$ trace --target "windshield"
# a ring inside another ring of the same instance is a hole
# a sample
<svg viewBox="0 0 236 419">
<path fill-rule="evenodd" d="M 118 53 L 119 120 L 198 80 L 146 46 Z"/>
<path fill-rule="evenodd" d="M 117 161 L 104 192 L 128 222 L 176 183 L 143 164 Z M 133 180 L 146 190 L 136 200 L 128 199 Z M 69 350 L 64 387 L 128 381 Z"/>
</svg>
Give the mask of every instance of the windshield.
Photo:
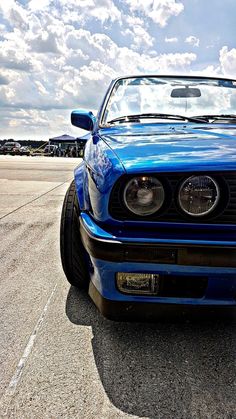
<svg viewBox="0 0 236 419">
<path fill-rule="evenodd" d="M 183 77 L 145 77 L 142 76 L 138 77 L 119 79 L 115 84 L 106 105 L 103 113 L 102 124 L 117 123 L 128 122 L 121 119 L 123 117 L 130 116 L 130 122 L 141 122 L 137 119 L 131 117 L 137 115 L 140 118 L 148 119 L 144 122 L 152 122 L 154 117 L 161 120 L 161 113 L 164 116 L 175 116 L 194 117 L 203 116 L 224 117 L 226 116 L 235 117 L 234 123 L 236 123 L 236 81 L 227 79 Z M 228 122 L 224 118 L 223 122 Z"/>
</svg>

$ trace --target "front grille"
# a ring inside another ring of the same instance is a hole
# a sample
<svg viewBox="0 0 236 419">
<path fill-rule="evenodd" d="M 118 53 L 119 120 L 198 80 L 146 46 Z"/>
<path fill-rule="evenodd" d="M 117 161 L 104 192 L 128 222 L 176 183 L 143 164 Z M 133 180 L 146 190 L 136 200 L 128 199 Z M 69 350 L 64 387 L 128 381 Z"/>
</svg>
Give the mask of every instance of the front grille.
<svg viewBox="0 0 236 419">
<path fill-rule="evenodd" d="M 210 224 L 236 224 L 236 172 L 225 172 L 222 174 L 214 172 L 205 173 L 203 174 L 214 177 L 220 186 L 221 196 L 219 204 L 215 211 L 204 217 L 197 218 L 186 215 L 179 207 L 177 203 L 177 196 L 180 183 L 189 176 L 202 174 L 204 173 L 178 173 L 158 174 L 150 174 L 150 176 L 155 176 L 162 181 L 165 186 L 167 199 L 163 209 L 157 213 L 150 216 L 140 217 L 130 212 L 126 207 L 123 201 L 123 190 L 129 179 L 134 176 L 125 175 L 120 178 L 114 186 L 110 197 L 109 210 L 111 217 L 118 220 L 128 220 L 133 221 L 138 220 L 147 221 L 170 222 Z"/>
</svg>

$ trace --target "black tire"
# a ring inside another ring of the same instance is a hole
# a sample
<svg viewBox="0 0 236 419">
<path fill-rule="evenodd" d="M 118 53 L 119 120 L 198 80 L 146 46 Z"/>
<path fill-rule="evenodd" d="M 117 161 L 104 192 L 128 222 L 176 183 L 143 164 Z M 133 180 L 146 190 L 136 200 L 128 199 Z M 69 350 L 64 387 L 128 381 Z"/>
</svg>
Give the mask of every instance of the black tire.
<svg viewBox="0 0 236 419">
<path fill-rule="evenodd" d="M 76 192 L 75 183 L 73 180 L 67 191 L 64 201 L 62 211 L 60 233 L 60 244 L 61 258 L 63 269 L 69 283 L 78 288 L 87 289 L 89 284 L 89 277 L 86 265 L 86 253 L 81 241 L 79 225 L 79 217 L 80 211 Z"/>
</svg>

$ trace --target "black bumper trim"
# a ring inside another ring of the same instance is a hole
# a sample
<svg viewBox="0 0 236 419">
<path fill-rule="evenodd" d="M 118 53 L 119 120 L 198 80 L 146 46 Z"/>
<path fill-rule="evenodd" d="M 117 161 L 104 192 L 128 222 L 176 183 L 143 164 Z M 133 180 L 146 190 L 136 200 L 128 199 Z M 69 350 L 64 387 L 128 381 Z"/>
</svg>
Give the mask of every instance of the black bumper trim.
<svg viewBox="0 0 236 419">
<path fill-rule="evenodd" d="M 103 316 L 114 321 L 123 321 L 121 320 L 134 321 L 179 321 L 186 320 L 186 316 L 194 320 L 206 322 L 206 319 L 216 321 L 217 315 L 222 320 L 223 317 L 231 317 L 235 320 L 236 310 L 235 306 L 227 306 L 213 305 L 209 306 L 197 304 L 197 305 L 176 304 L 158 303 L 148 303 L 128 301 L 117 301 L 106 299 L 101 295 L 92 282 L 90 282 L 89 290 L 89 294 L 94 303 Z"/>
<path fill-rule="evenodd" d="M 107 241 L 91 236 L 81 221 L 80 228 L 81 238 L 84 246 L 89 255 L 97 259 L 113 262 L 127 262 L 148 263 L 169 264 L 173 264 L 189 266 L 202 266 L 213 267 L 236 268 L 236 247 L 205 246 L 180 244 L 176 245 L 168 244 L 131 243 L 123 243 L 119 241 Z"/>
</svg>

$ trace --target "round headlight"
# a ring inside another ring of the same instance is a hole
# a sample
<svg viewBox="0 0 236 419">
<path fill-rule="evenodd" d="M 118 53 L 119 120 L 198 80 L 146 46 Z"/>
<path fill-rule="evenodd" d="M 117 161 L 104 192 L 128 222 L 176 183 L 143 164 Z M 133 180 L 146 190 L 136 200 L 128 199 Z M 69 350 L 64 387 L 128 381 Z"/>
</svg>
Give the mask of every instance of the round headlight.
<svg viewBox="0 0 236 419">
<path fill-rule="evenodd" d="M 160 209 L 163 204 L 165 196 L 164 189 L 162 184 L 159 180 L 154 177 L 148 176 L 139 176 L 131 179 L 127 184 L 124 190 L 124 201 L 128 209 L 135 214 L 141 216 L 147 216 L 152 214 L 156 212 Z"/>
<path fill-rule="evenodd" d="M 178 198 L 179 204 L 182 210 L 189 215 L 194 216 L 203 216 L 208 214 L 214 210 L 219 200 L 219 188 L 215 180 L 209 176 L 201 175 L 197 176 L 192 176 L 187 179 L 181 184 Z"/>
</svg>

